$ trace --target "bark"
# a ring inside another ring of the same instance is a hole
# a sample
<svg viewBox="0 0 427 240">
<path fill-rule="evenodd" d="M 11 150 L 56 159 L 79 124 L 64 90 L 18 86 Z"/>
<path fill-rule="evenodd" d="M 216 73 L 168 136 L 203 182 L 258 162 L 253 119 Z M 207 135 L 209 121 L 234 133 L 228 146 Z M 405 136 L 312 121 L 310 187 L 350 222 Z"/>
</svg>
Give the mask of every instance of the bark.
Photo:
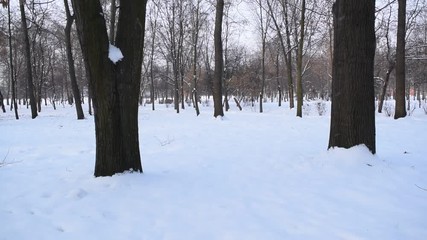
<svg viewBox="0 0 427 240">
<path fill-rule="evenodd" d="M 292 72 L 292 47 L 290 37 L 291 37 L 290 30 L 289 31 L 290 26 L 288 16 L 288 1 L 286 0 L 282 1 L 282 5 L 284 14 L 285 24 L 286 39 L 287 47 L 287 58 L 285 58 L 286 62 L 287 71 L 288 79 L 288 87 L 289 97 L 290 109 L 294 108 L 294 88 Z"/>
<path fill-rule="evenodd" d="M 0 90 L 0 106 L 3 112 L 5 113 L 6 112 L 6 108 L 5 108 L 4 104 L 3 100 L 4 101 L 3 95 L 2 94 Z"/>
<path fill-rule="evenodd" d="M 297 57 L 297 74 L 296 72 L 297 78 L 296 80 L 297 84 L 296 88 L 297 92 L 297 115 L 298 117 L 302 117 L 303 94 L 302 83 L 302 64 L 303 50 L 304 42 L 305 20 L 305 12 L 306 8 L 305 4 L 305 0 L 302 0 L 301 10 L 300 31 L 300 37 L 298 46 Z"/>
<path fill-rule="evenodd" d="M 224 5 L 224 0 L 217 0 L 216 11 L 215 25 L 214 34 L 215 58 L 215 66 L 213 84 L 213 89 L 214 111 L 214 117 L 220 116 L 224 116 L 222 105 L 222 89 L 223 67 L 223 59 L 222 36 L 222 25 Z"/>
<path fill-rule="evenodd" d="M 374 1 L 368 0 L 355 1 L 345 0 L 337 0 L 333 6 L 334 22 L 334 47 L 332 81 L 332 91 L 331 124 L 328 148 L 335 147 L 340 147 L 349 148 L 361 144 L 365 144 L 372 153 L 376 153 L 375 134 L 375 126 L 374 81 L 373 75 L 374 65 L 375 43 L 375 33 L 374 29 L 375 19 L 375 5 Z"/>
<path fill-rule="evenodd" d="M 406 25 L 406 0 L 398 0 L 398 22 L 397 37 L 396 60 L 396 71 L 395 69 L 396 77 L 396 84 L 395 101 L 396 99 L 395 108 L 395 113 L 394 118 L 396 119 L 401 118 L 406 116 L 407 114 L 405 106 L 405 43 L 406 29 L 405 31 Z"/>
<path fill-rule="evenodd" d="M 385 96 L 389 83 L 391 73 L 394 69 L 395 67 L 395 63 L 396 62 L 393 61 L 389 62 L 388 70 L 387 70 L 384 82 L 379 99 L 378 109 L 378 113 L 382 113 L 382 109 L 384 104 Z"/>
<path fill-rule="evenodd" d="M 31 53 L 28 32 L 27 22 L 25 11 L 25 5 L 24 7 L 25 2 L 24 0 L 20 0 L 19 3 L 20 7 L 21 21 L 22 30 L 24 35 L 24 45 L 25 59 L 27 79 L 27 84 L 28 90 L 27 92 L 30 100 L 30 104 L 32 117 L 33 119 L 37 117 L 38 116 L 37 109 L 37 105 L 35 96 L 34 92 L 33 77 L 32 72 L 31 57 Z"/>
<path fill-rule="evenodd" d="M 145 25 L 145 13 L 147 0 L 122 0 L 120 5 L 116 37 L 115 42 L 117 46 L 121 51 L 124 57 L 121 61 L 114 63 L 108 58 L 109 48 L 109 42 L 105 20 L 103 16 L 100 2 L 92 0 L 72 0 L 73 4 L 83 53 L 88 66 L 90 83 L 92 89 L 95 121 L 96 141 L 96 153 L 95 176 L 108 176 L 128 170 L 142 172 L 142 167 L 140 155 L 138 129 L 138 99 L 140 91 L 142 59 Z"/>
<path fill-rule="evenodd" d="M 74 21 L 74 17 L 71 15 L 68 3 L 68 0 L 64 0 L 64 4 L 66 12 L 66 16 L 67 20 L 65 30 L 65 42 L 67 55 L 69 75 L 74 98 L 74 101 L 77 115 L 77 119 L 82 120 L 80 119 L 84 119 L 84 115 L 80 96 L 80 91 L 77 82 L 75 70 L 74 59 L 72 51 L 71 36 L 71 28 Z"/>
<path fill-rule="evenodd" d="M 261 1 L 257 4 L 259 4 L 260 16 L 261 36 L 262 46 L 262 50 L 261 55 L 262 53 L 261 60 L 261 86 L 259 103 L 260 105 L 260 113 L 264 112 L 263 111 L 263 103 L 265 88 L 265 65 L 266 45 L 266 41 L 268 24 L 268 20 L 263 18 L 263 10 L 262 1 Z M 265 21 L 266 25 L 263 25 Z"/>
<path fill-rule="evenodd" d="M 197 75 L 197 65 L 198 53 L 197 49 L 198 49 L 199 28 L 199 21 L 200 1 L 197 1 L 197 5 L 195 11 L 195 19 L 193 29 L 193 67 L 192 71 L 193 77 L 193 91 L 192 89 L 194 107 L 196 111 L 196 112 L 197 117 L 200 113 L 200 112 L 198 104 L 197 83 L 198 82 Z"/>
<path fill-rule="evenodd" d="M 10 1 L 7 2 L 8 12 L 8 33 L 9 55 L 10 73 L 12 93 L 12 97 L 11 108 L 13 105 L 15 116 L 17 120 L 19 119 L 17 103 L 16 98 L 16 85 L 15 87 L 16 82 L 16 78 L 14 77 L 14 73 L 13 54 L 12 39 L 11 22 L 10 3 Z"/>
<path fill-rule="evenodd" d="M 116 4 L 116 0 L 111 0 L 110 12 L 110 16 L 109 39 L 111 44 L 114 44 L 115 32 L 116 14 L 116 8 L 117 10 Z"/>
</svg>

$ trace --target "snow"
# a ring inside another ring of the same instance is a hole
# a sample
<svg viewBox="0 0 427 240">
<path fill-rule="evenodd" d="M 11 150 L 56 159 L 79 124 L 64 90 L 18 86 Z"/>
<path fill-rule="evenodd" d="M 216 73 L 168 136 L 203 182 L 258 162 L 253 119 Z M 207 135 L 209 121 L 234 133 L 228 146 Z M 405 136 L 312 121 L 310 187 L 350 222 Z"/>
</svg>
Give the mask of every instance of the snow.
<svg viewBox="0 0 427 240">
<path fill-rule="evenodd" d="M 123 59 L 124 56 L 123 55 L 120 49 L 113 45 L 109 44 L 109 54 L 108 56 L 111 61 L 115 64 L 119 61 Z"/>
<path fill-rule="evenodd" d="M 14 120 L 12 112 L 0 115 L 0 233 L 0 239 L 164 239 L 364 239 L 427 239 L 427 190 L 427 169 L 425 135 L 427 131 L 427 118 L 422 109 L 416 109 L 412 115 L 404 119 L 396 120 L 377 113 L 377 154 L 373 156 L 363 145 L 348 149 L 337 148 L 327 151 L 330 117 L 327 103 L 327 115 L 319 116 L 312 101 L 303 119 L 295 118 L 295 110 L 266 103 L 262 114 L 247 105 L 242 112 L 233 107 L 222 119 L 214 119 L 212 107 L 201 106 L 201 115 L 197 117 L 191 106 L 177 114 L 172 109 L 159 104 L 153 112 L 149 106 L 140 107 L 140 139 L 144 173 L 120 174 L 111 177 L 93 178 L 95 151 L 93 117 L 77 121 L 73 106 L 64 106 L 55 111 L 49 106 L 44 108 L 37 119 L 32 120 L 28 109 L 20 108 L 21 120 Z"/>
</svg>

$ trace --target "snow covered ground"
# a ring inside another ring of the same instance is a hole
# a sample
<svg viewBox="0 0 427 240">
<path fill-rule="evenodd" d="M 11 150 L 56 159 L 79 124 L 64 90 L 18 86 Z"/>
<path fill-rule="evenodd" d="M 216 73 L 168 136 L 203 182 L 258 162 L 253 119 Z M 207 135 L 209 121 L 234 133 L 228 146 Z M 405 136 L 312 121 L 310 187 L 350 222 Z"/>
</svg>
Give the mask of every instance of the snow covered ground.
<svg viewBox="0 0 427 240">
<path fill-rule="evenodd" d="M 262 115 L 254 108 L 246 107 L 241 113 L 234 108 L 222 119 L 214 119 L 212 107 L 202 107 L 202 113 L 198 118 L 190 107 L 178 114 L 172 109 L 158 104 L 155 112 L 148 106 L 140 108 L 140 137 L 144 174 L 124 174 L 101 178 L 93 178 L 95 146 L 93 117 L 87 116 L 86 120 L 76 121 L 74 108 L 70 106 L 61 107 L 56 111 L 46 106 L 38 118 L 31 120 L 28 109 L 20 108 L 21 120 L 15 121 L 12 112 L 0 115 L 0 239 L 186 239 L 207 240 L 296 239 L 427 239 L 427 149 L 426 144 L 427 116 L 422 109 L 416 109 L 412 116 L 398 120 L 377 113 L 377 155 L 372 156 L 364 146 L 358 146 L 348 150 L 340 149 L 327 150 L 330 114 L 319 117 L 315 103 L 304 109 L 307 116 L 301 119 L 295 117 L 295 111 L 268 103 Z"/>
</svg>

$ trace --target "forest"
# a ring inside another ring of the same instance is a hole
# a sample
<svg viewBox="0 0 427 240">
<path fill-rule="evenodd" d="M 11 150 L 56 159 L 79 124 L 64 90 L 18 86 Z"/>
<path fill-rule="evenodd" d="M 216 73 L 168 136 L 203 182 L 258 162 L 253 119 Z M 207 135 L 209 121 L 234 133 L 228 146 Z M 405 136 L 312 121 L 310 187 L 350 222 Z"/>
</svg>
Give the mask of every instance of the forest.
<svg viewBox="0 0 427 240">
<path fill-rule="evenodd" d="M 216 240 L 397 239 L 425 240 L 427 235 L 427 168 L 425 140 L 427 129 L 427 0 L 167 0 L 0 0 L 0 149 L 0 239 L 81 239 Z"/>
<path fill-rule="evenodd" d="M 329 100 L 331 95 L 333 22 L 331 0 L 307 1 L 303 15 L 300 0 L 279 0 L 255 1 L 229 1 L 225 3 L 222 34 L 224 66 L 223 77 L 223 104 L 226 112 L 232 104 L 245 105 L 258 104 L 262 112 L 262 102 L 276 102 L 280 107 L 283 101 L 290 102 L 291 108 L 306 101 L 317 99 Z M 26 47 L 19 6 L 13 3 L 0 11 L 0 92 L 6 108 L 13 109 L 12 99 L 16 98 L 17 105 L 24 106 L 31 104 L 29 100 L 33 94 L 39 113 L 45 105 L 72 104 L 91 100 L 86 71 L 75 27 L 71 5 L 68 1 L 43 1 L 31 0 L 24 3 L 32 74 L 32 87 L 27 81 Z M 153 110 L 156 104 L 173 104 L 176 112 L 211 97 L 214 74 L 214 50 L 213 41 L 215 2 L 203 0 L 180 1 L 149 1 L 147 6 L 144 50 L 139 103 L 152 105 Z M 397 18 L 397 1 L 376 1 L 375 22 L 376 45 L 374 78 L 375 82 L 375 97 L 379 104 L 380 100 L 393 98 L 395 91 L 395 81 Z M 427 18 L 426 3 L 422 0 L 407 1 L 406 18 L 406 101 L 419 101 L 421 106 L 426 92 Z M 114 35 L 116 10 L 115 1 L 104 0 L 102 4 L 110 35 Z M 302 14 L 304 18 L 303 26 L 301 19 Z M 92 111 L 89 104 L 88 114 Z"/>
</svg>

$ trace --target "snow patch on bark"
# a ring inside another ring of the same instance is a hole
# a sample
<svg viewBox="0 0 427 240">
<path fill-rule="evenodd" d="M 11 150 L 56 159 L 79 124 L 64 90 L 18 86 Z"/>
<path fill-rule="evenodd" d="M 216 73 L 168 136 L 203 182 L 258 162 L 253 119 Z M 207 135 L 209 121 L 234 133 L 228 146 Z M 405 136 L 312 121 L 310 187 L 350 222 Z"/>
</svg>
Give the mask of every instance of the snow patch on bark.
<svg viewBox="0 0 427 240">
<path fill-rule="evenodd" d="M 108 56 L 111 61 L 115 64 L 119 61 L 124 57 L 120 49 L 115 46 L 110 44 L 109 47 L 109 54 Z"/>
</svg>

